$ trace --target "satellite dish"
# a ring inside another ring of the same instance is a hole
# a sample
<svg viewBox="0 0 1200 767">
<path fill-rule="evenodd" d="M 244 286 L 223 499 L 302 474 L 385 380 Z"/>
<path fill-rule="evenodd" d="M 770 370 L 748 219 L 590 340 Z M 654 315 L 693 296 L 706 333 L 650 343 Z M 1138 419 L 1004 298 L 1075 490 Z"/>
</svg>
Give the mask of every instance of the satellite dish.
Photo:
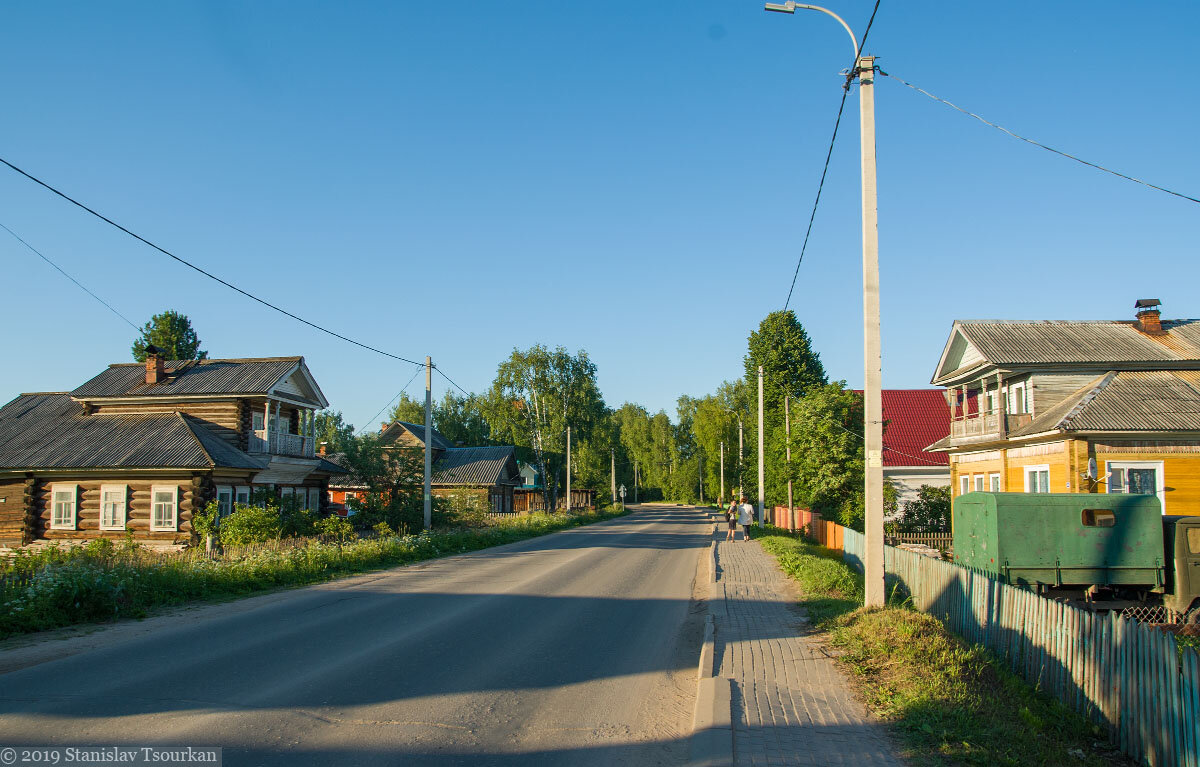
<svg viewBox="0 0 1200 767">
<path fill-rule="evenodd" d="M 1097 463 L 1094 457 L 1088 459 L 1087 476 L 1090 480 L 1094 481 L 1097 479 L 1098 473 Z"/>
</svg>

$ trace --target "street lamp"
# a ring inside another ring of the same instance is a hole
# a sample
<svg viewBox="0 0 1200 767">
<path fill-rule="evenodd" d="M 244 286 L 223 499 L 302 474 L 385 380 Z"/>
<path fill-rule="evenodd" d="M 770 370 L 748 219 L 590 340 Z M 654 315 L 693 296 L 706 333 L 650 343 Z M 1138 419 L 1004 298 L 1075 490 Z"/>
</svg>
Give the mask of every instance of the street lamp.
<svg viewBox="0 0 1200 767">
<path fill-rule="evenodd" d="M 818 11 L 836 19 L 852 38 L 856 66 L 850 77 L 858 76 L 860 87 L 860 112 L 862 199 L 864 342 L 864 430 L 866 455 L 865 476 L 865 496 L 866 508 L 864 557 L 866 606 L 884 606 L 884 569 L 882 452 L 881 352 L 879 294 L 876 164 L 873 85 L 874 77 L 874 57 L 861 55 L 858 41 L 848 24 L 837 14 L 825 8 L 786 0 L 785 4 L 765 3 L 765 10 L 793 14 L 797 8 Z"/>
</svg>

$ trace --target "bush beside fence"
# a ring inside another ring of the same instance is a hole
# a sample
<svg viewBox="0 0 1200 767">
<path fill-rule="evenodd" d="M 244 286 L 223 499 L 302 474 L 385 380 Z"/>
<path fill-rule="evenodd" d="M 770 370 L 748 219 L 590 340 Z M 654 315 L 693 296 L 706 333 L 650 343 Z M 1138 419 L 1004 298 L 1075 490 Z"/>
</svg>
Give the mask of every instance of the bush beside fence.
<svg viewBox="0 0 1200 767">
<path fill-rule="evenodd" d="M 1097 614 L 1055 601 L 954 564 L 886 545 L 885 569 L 889 593 L 898 589 L 910 598 L 914 607 L 938 618 L 952 631 L 997 653 L 1019 676 L 1097 724 L 1107 728 L 1114 745 L 1123 752 L 1154 767 L 1200 767 L 1200 655 L 1194 647 L 1179 644 L 1173 634 L 1150 625 L 1120 617 L 1115 613 Z M 825 521 L 811 526 L 809 535 L 827 547 L 843 551 L 843 559 L 861 570 L 865 536 Z"/>
</svg>

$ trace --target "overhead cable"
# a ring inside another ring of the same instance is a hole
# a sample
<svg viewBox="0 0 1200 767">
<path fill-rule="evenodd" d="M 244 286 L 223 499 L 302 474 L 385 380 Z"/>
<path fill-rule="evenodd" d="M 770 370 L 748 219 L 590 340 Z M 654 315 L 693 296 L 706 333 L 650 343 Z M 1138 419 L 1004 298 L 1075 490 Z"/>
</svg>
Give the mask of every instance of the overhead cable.
<svg viewBox="0 0 1200 767">
<path fill-rule="evenodd" d="M 297 315 L 247 291 L 223 279 L 137 234 L 4 159 L 0 158 L 1 163 L 23 176 L 128 235 L 176 261 L 250 299 L 312 328 L 359 347 L 396 360 L 416 365 L 423 364 L 358 341 L 324 327 Z"/>
<path fill-rule="evenodd" d="M 1082 164 L 1132 182 L 1184 199 L 1196 203 L 1200 203 L 1200 199 L 1165 188 L 1119 172 L 1041 143 L 1016 133 L 952 103 L 904 80 L 879 69 L 879 74 L 894 80 L 903 85 L 978 121 L 1021 141 Z"/>
<path fill-rule="evenodd" d="M 64 270 L 57 264 L 18 235 L 6 225 L 0 222 L 1 227 L 20 243 L 47 263 L 69 280 L 108 309 L 115 315 L 133 328 L 135 332 L 143 332 L 140 328 L 111 305 Z"/>
</svg>

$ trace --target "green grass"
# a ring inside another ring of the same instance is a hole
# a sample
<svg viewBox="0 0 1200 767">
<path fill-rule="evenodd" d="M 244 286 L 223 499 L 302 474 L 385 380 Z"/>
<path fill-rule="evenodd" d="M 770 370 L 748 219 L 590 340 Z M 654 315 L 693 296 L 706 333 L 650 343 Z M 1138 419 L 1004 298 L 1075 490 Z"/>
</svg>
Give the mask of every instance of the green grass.
<svg viewBox="0 0 1200 767">
<path fill-rule="evenodd" d="M 840 661 L 853 675 L 870 708 L 894 727 L 904 746 L 904 755 L 915 764 L 970 765 L 1096 765 L 1133 764 L 1107 746 L 1103 731 L 1036 690 L 1006 669 L 991 651 L 958 638 L 931 616 L 900 606 L 869 610 L 862 608 L 862 578 L 834 552 L 770 527 L 756 536 L 766 550 L 776 556 L 783 570 L 797 582 L 803 594 L 801 602 L 830 645 L 841 652 Z"/>
<path fill-rule="evenodd" d="M 485 526 L 355 540 L 344 545 L 312 539 L 292 542 L 285 546 L 248 547 L 222 557 L 210 557 L 196 550 L 175 554 L 157 554 L 139 546 L 100 540 L 75 548 L 50 547 L 35 554 L 21 554 L 0 568 L 0 638 L 78 624 L 147 616 L 153 609 L 195 602 L 231 599 L 277 588 L 317 583 L 340 577 L 510 543 L 624 515 L 623 511 L 610 510 L 569 514 L 540 514 L 491 520 Z"/>
</svg>

